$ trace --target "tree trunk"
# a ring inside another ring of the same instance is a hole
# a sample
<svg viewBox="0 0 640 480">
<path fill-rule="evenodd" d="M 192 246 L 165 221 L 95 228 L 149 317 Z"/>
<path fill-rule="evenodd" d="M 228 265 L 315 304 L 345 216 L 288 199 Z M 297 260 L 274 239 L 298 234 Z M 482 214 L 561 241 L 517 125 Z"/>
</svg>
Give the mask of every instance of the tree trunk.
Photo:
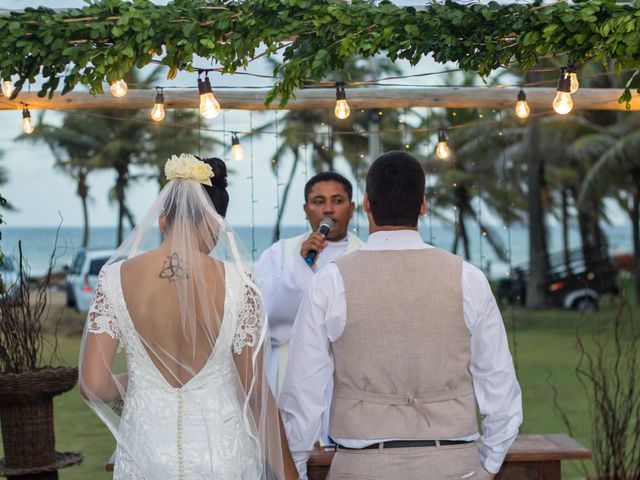
<svg viewBox="0 0 640 480">
<path fill-rule="evenodd" d="M 372 164 L 380 155 L 380 138 L 379 134 L 380 130 L 379 125 L 379 119 L 378 110 L 377 109 L 373 110 L 368 110 L 368 146 L 369 160 Z"/>
<path fill-rule="evenodd" d="M 568 198 L 567 189 L 564 187 L 562 187 L 562 230 L 563 250 L 565 266 L 567 272 L 571 273 L 569 249 L 569 223 L 568 202 Z"/>
<path fill-rule="evenodd" d="M 546 281 L 548 273 L 545 231 L 545 216 L 542 199 L 543 190 L 542 165 L 542 157 L 539 150 L 540 138 L 540 129 L 539 118 L 535 117 L 530 119 L 528 137 L 527 167 L 528 175 L 529 240 L 529 275 L 526 298 L 526 306 L 530 308 L 545 308 L 548 304 L 546 285 Z"/>
<path fill-rule="evenodd" d="M 631 217 L 633 240 L 633 245 L 635 268 L 634 274 L 635 282 L 635 294 L 637 303 L 640 304 L 640 188 L 636 185 L 635 191 L 633 193 L 633 205 L 631 213 Z"/>
<path fill-rule="evenodd" d="M 600 251 L 602 247 L 606 245 L 606 240 L 600 228 L 598 214 L 600 206 L 598 199 L 588 199 L 580 208 L 578 212 L 578 220 L 581 237 L 583 254 L 586 268 L 589 269 L 595 264 L 601 261 L 601 256 Z"/>
<path fill-rule="evenodd" d="M 117 246 L 121 245 L 123 241 L 123 225 L 126 212 L 125 197 L 125 192 L 127 181 L 128 168 L 127 168 L 126 164 L 116 167 L 117 174 L 116 185 L 116 197 L 118 205 L 117 239 Z"/>
<path fill-rule="evenodd" d="M 466 260 L 470 260 L 470 255 L 469 240 L 467 232 L 466 225 L 464 222 L 464 216 L 460 214 L 460 220 L 459 222 L 463 244 L 464 252 L 464 257 Z"/>
<path fill-rule="evenodd" d="M 87 248 L 89 245 L 89 220 L 87 200 L 89 188 L 86 181 L 87 174 L 81 172 L 78 177 L 78 184 L 77 193 L 81 200 L 82 211 L 83 217 L 83 234 L 82 247 Z"/>
<path fill-rule="evenodd" d="M 294 180 L 295 175 L 300 156 L 298 148 L 296 148 L 293 153 L 294 153 L 293 163 L 291 169 L 285 188 L 283 192 L 282 199 L 280 203 L 280 208 L 278 212 L 274 229 L 274 233 L 272 241 L 274 244 L 280 237 L 280 232 L 281 222 L 290 189 Z"/>
</svg>

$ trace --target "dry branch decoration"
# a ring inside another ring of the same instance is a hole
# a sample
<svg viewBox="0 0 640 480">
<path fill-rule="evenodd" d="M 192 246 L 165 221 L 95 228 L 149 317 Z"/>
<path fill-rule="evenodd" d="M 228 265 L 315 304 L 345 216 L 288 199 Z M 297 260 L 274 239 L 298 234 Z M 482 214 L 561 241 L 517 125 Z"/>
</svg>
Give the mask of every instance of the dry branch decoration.
<svg viewBox="0 0 640 480">
<path fill-rule="evenodd" d="M 356 55 L 368 57 L 383 53 L 392 60 L 405 59 L 413 65 L 430 53 L 437 62 L 455 62 L 463 69 L 485 75 L 500 67 L 516 62 L 521 69 L 533 68 L 543 56 L 560 55 L 580 63 L 592 60 L 614 63 L 616 68 L 638 68 L 640 64 L 640 0 L 633 3 L 618 3 L 612 0 L 594 0 L 572 3 L 562 1 L 549 4 L 461 4 L 450 1 L 429 3 L 423 10 L 361 0 L 247 0 L 240 2 L 217 0 L 175 0 L 162 7 L 147 0 L 98 0 L 82 8 L 57 11 L 45 8 L 27 9 L 0 17 L 0 73 L 3 78 L 18 77 L 16 94 L 39 75 L 45 77 L 39 95 L 52 95 L 62 80 L 64 95 L 78 84 L 87 85 L 92 93 L 102 93 L 105 83 L 118 80 L 134 67 L 141 67 L 158 60 L 169 68 L 167 78 L 173 78 L 178 70 L 194 70 L 194 55 L 212 60 L 225 73 L 233 73 L 258 56 L 282 53 L 284 62 L 274 70 L 275 85 L 264 101 L 270 103 L 279 97 L 281 106 L 308 80 L 319 81 L 332 71 L 342 71 L 346 61 Z M 629 102 L 631 93 L 629 84 L 619 101 Z"/>
<path fill-rule="evenodd" d="M 44 277 L 34 290 L 30 289 L 29 274 L 29 268 L 22 251 L 22 241 L 18 246 L 19 255 L 18 262 L 18 276 L 17 283 L 12 288 L 15 293 L 6 292 L 0 299 L 0 374 L 6 373 L 15 374 L 34 371 L 42 367 L 46 347 L 43 329 L 48 311 L 49 288 L 55 257 L 55 249 L 50 258 L 49 267 Z M 56 355 L 57 345 L 53 344 L 52 357 Z"/>
<path fill-rule="evenodd" d="M 584 327 L 585 316 L 578 322 L 576 334 L 577 348 L 580 356 L 575 371 L 588 399 L 592 445 L 593 461 L 598 480 L 627 480 L 640 478 L 640 327 L 638 315 L 632 308 L 625 294 L 621 292 L 621 304 L 613 319 L 600 321 L 609 323 L 599 324 L 596 333 L 586 334 Z M 569 417 L 558 401 L 558 389 L 552 381 L 550 372 L 546 382 L 552 388 L 554 405 L 567 429 L 572 436 L 573 430 Z M 583 475 L 588 472 L 583 468 Z"/>
<path fill-rule="evenodd" d="M 589 398 L 594 462 L 599 478 L 603 480 L 623 480 L 640 478 L 640 351 L 640 333 L 637 316 L 626 299 L 622 303 L 605 336 L 592 335 L 588 340 L 592 345 L 587 345 L 585 336 L 579 327 L 577 344 L 581 355 L 576 374 Z"/>
</svg>

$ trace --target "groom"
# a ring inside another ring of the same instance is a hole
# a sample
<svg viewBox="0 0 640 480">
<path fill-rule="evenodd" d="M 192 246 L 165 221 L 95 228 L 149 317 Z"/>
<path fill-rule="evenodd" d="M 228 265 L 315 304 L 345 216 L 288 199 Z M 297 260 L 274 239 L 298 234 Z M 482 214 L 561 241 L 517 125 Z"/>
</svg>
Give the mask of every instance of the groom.
<svg viewBox="0 0 640 480">
<path fill-rule="evenodd" d="M 296 318 L 289 354 L 289 363 L 280 400 L 289 443 L 301 479 L 307 479 L 306 462 L 320 427 L 320 418 L 327 406 L 323 393 L 333 374 L 334 387 L 330 417 L 330 434 L 338 445 L 330 470 L 329 479 L 490 479 L 498 472 L 522 420 L 521 397 L 500 313 L 484 274 L 457 256 L 423 243 L 417 231 L 418 217 L 426 212 L 424 171 L 418 161 L 404 152 L 389 152 L 376 159 L 367 174 L 364 209 L 368 216 L 370 236 L 364 248 L 339 259 L 316 274 L 304 298 Z M 478 433 L 477 409 L 482 417 L 482 436 Z"/>
</svg>

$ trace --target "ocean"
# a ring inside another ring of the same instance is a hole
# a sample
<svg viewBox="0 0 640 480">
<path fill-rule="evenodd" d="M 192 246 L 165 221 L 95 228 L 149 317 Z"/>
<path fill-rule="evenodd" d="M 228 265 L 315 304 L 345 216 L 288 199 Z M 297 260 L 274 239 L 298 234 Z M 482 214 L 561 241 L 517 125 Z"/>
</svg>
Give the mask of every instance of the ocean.
<svg viewBox="0 0 640 480">
<path fill-rule="evenodd" d="M 33 276 L 41 275 L 46 272 L 50 257 L 55 244 L 56 228 L 48 227 L 10 228 L 0 227 L 2 234 L 0 247 L 4 253 L 16 257 L 18 253 L 18 241 L 22 239 L 23 251 Z M 469 230 L 471 257 L 469 261 L 481 269 L 491 278 L 503 277 L 509 270 L 509 264 L 499 260 L 486 239 L 474 224 Z M 512 266 L 526 262 L 528 257 L 528 232 L 524 226 L 494 227 L 495 235 L 511 253 Z M 65 266 L 69 266 L 82 241 L 82 227 L 62 227 L 59 232 L 54 270 L 59 271 Z M 249 255 L 253 251 L 253 257 L 257 260 L 262 252 L 271 245 L 273 226 L 257 226 L 253 229 L 248 226 L 235 227 Z M 452 226 L 431 224 L 426 219 L 420 223 L 419 229 L 424 241 L 448 250 L 452 248 L 454 234 Z M 605 230 L 609 240 L 609 245 L 612 252 L 632 251 L 631 230 L 629 226 L 607 226 Z M 90 248 L 114 249 L 116 245 L 116 229 L 112 227 L 95 227 L 90 229 Z M 560 226 L 550 227 L 550 252 L 560 251 L 562 247 Z M 281 237 L 286 238 L 303 233 L 306 229 L 305 225 L 298 226 L 282 226 Z M 569 234 L 572 249 L 580 246 L 579 233 L 574 227 Z M 367 229 L 362 227 L 353 231 L 366 241 Z M 462 254 L 461 244 L 457 253 Z"/>
</svg>

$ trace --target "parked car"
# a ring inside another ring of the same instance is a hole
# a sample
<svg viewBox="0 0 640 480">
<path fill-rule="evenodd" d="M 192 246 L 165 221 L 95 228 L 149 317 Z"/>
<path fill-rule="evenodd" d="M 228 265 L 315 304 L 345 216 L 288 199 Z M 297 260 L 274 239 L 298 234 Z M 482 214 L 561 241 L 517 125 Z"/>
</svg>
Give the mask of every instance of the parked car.
<svg viewBox="0 0 640 480">
<path fill-rule="evenodd" d="M 115 250 L 102 250 L 80 249 L 76 254 L 66 276 L 67 306 L 73 307 L 80 312 L 87 312 L 92 302 L 94 290 L 97 284 L 98 275 L 101 269 L 108 260 L 114 254 Z"/>
<path fill-rule="evenodd" d="M 554 305 L 562 308 L 588 312 L 597 310 L 600 296 L 606 293 L 618 294 L 617 278 L 619 270 L 614 265 L 605 247 L 586 250 L 580 249 L 570 250 L 566 255 L 562 252 L 549 255 L 548 260 L 549 271 L 545 282 L 549 298 Z M 529 266 L 525 264 L 514 268 L 511 276 L 498 280 L 497 295 L 499 301 L 506 301 L 512 304 L 524 305 L 526 297 L 526 288 L 528 280 Z"/>
<path fill-rule="evenodd" d="M 3 259 L 2 265 L 0 265 L 0 298 L 6 297 L 14 300 L 18 300 L 19 274 L 15 260 L 11 257 L 5 255 Z"/>
</svg>

